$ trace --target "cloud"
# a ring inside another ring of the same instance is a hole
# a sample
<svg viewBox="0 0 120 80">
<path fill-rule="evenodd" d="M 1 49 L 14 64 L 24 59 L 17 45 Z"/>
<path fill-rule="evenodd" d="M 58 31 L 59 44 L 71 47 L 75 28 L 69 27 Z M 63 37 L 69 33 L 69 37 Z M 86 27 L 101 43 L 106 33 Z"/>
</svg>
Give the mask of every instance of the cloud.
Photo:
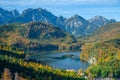
<svg viewBox="0 0 120 80">
<path fill-rule="evenodd" d="M 56 15 L 62 15 L 66 17 L 73 16 L 71 15 L 78 14 L 82 16 L 88 16 L 86 17 L 97 15 L 95 14 L 102 15 L 106 15 L 104 16 L 109 15 L 111 18 L 111 15 L 115 16 L 116 18 L 120 18 L 118 17 L 120 13 L 120 0 L 0 0 L 0 7 L 10 10 L 15 9 L 17 9 L 22 12 L 24 10 L 28 8 L 36 8 L 40 7 L 41 8 L 45 8 L 49 11 L 55 14 Z"/>
<path fill-rule="evenodd" d="M 71 4 L 115 4 L 120 3 L 120 0 L 110 0 L 112 1 L 108 0 L 40 0 L 45 3 L 47 3 L 51 4 L 49 3 L 53 4 L 51 3 L 64 5 Z"/>
<path fill-rule="evenodd" d="M 11 0 L 13 1 L 9 0 L 0 0 L 0 4 L 4 5 L 8 4 L 6 5 L 25 5 L 23 6 L 27 5 L 25 6 L 30 5 L 34 5 L 32 4 L 37 5 L 42 5 L 40 4 L 45 5 L 71 5 L 74 4 L 72 5 L 77 4 L 115 4 L 120 3 L 120 1 L 118 0 L 110 0 L 112 1 L 108 0 L 70 0 L 72 1 L 68 0 Z"/>
<path fill-rule="evenodd" d="M 58 16 L 65 14 L 70 14 L 70 11 L 65 10 L 61 9 L 51 8 L 47 8 L 48 11 L 50 11 Z M 59 14 L 59 15 L 56 14 L 60 13 Z"/>
<path fill-rule="evenodd" d="M 30 5 L 35 4 L 35 1 L 34 0 L 28 1 L 30 0 L 19 0 L 21 1 L 15 0 L 11 0 L 13 1 L 7 0 L 3 0 L 5 1 L 0 1 L 0 4 L 5 5 L 19 5 L 17 6 L 24 5 Z"/>
</svg>

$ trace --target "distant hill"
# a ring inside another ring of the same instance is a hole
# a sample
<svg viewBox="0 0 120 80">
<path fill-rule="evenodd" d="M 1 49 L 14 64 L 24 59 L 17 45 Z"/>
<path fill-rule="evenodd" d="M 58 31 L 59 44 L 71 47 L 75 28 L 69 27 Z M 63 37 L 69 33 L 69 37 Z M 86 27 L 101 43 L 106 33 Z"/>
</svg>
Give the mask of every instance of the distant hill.
<svg viewBox="0 0 120 80">
<path fill-rule="evenodd" d="M 31 22 L 46 22 L 53 25 L 57 26 L 63 29 L 76 37 L 81 37 L 89 35 L 91 35 L 91 33 L 95 31 L 100 27 L 106 24 L 112 23 L 117 21 L 113 19 L 111 19 L 109 20 L 101 16 L 95 16 L 95 17 L 88 20 L 85 19 L 78 15 L 75 15 L 69 18 L 65 18 L 62 16 L 60 16 L 58 17 L 53 14 L 47 10 L 45 9 L 39 8 L 35 9 L 29 8 L 25 10 L 20 14 L 19 13 L 17 10 L 10 11 L 2 9 L 1 7 L 0 10 L 0 24 L 14 23 L 18 22 L 22 23 Z"/>
<path fill-rule="evenodd" d="M 13 24 L 9 24 L 1 26 L 0 27 L 0 43 L 3 44 L 3 43 L 7 45 L 19 48 L 23 48 L 28 50 L 39 51 L 46 51 L 63 50 L 74 50 L 72 49 L 76 50 L 77 49 L 75 48 L 80 49 L 80 44 L 76 44 L 76 42 L 77 42 L 75 38 L 63 30 L 58 27 L 52 25 L 47 23 L 37 22 L 29 22 L 31 23 L 20 24 L 22 23 Z"/>
<path fill-rule="evenodd" d="M 92 34 L 89 38 L 90 41 L 98 41 L 96 40 L 101 41 L 105 41 L 116 38 L 120 38 L 119 34 L 120 35 L 119 29 L 120 31 L 120 22 L 115 22 L 117 23 L 113 23 L 106 25 L 105 25 L 101 27 Z"/>
</svg>

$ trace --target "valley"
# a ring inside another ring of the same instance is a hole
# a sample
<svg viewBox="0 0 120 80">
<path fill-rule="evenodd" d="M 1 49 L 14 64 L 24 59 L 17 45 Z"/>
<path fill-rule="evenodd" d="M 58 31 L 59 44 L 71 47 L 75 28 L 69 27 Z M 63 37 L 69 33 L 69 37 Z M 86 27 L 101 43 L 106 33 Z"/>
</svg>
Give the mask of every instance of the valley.
<svg viewBox="0 0 120 80">
<path fill-rule="evenodd" d="M 115 79 L 115 80 L 120 78 L 120 22 L 118 22 L 114 19 L 108 19 L 102 16 L 95 16 L 92 18 L 88 19 L 88 20 L 76 14 L 68 18 L 66 18 L 62 16 L 56 16 L 52 13 L 46 9 L 38 8 L 28 8 L 24 10 L 20 13 L 16 10 L 9 11 L 2 8 L 0 8 L 0 79 L 5 80 L 7 80 L 5 78 L 8 80 L 14 80 L 14 78 L 18 77 L 22 80 L 91 80 L 105 78 Z M 5 77 L 6 73 L 9 77 Z"/>
</svg>

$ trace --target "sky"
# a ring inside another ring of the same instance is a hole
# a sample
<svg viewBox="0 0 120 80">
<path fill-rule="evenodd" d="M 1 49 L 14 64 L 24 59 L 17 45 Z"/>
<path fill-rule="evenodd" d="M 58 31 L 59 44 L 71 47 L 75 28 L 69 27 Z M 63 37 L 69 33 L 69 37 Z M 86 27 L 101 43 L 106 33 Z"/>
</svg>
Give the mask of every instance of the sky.
<svg viewBox="0 0 120 80">
<path fill-rule="evenodd" d="M 46 9 L 51 12 L 55 15 L 58 16 L 62 15 L 64 17 L 68 18 L 74 15 L 79 14 L 77 15 L 81 16 L 86 19 L 89 19 L 95 16 L 103 16 L 107 18 L 108 19 L 114 18 L 115 19 L 118 21 L 120 21 L 120 0 L 0 0 L 0 7 L 4 9 L 11 10 L 17 9 L 18 11 L 22 13 L 22 11 L 28 8 L 41 8 Z"/>
</svg>

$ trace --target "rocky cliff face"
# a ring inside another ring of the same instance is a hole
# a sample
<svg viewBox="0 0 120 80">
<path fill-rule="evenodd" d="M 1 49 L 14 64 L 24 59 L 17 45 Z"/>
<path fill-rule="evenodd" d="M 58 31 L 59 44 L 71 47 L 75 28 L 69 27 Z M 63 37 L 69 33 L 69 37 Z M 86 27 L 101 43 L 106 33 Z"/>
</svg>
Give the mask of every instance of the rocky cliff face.
<svg viewBox="0 0 120 80">
<path fill-rule="evenodd" d="M 80 16 L 78 15 L 76 15 L 66 20 L 65 25 L 67 27 L 65 27 L 67 31 L 74 35 L 74 36 L 79 37 L 88 35 L 93 32 L 96 28 L 97 26 L 91 23 L 90 23 L 86 20 Z"/>
<path fill-rule="evenodd" d="M 92 18 L 89 20 L 89 22 L 98 26 L 99 27 L 100 27 L 107 24 L 112 23 L 117 21 L 113 19 L 111 19 L 109 20 L 102 16 L 96 16 Z"/>
</svg>

